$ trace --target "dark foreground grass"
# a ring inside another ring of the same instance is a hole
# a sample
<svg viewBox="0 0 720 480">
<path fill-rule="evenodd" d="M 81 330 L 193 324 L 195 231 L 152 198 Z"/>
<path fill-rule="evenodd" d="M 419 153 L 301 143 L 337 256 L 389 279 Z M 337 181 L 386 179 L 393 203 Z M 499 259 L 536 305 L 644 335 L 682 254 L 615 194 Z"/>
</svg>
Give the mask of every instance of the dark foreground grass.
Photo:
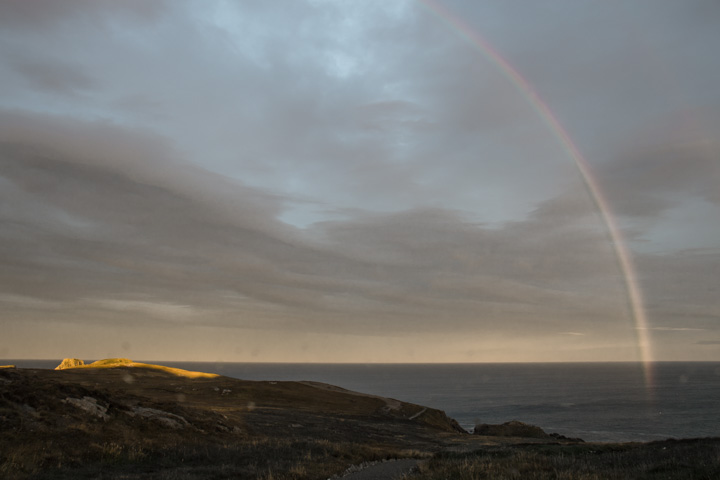
<svg viewBox="0 0 720 480">
<path fill-rule="evenodd" d="M 668 479 L 709 480 L 720 479 L 720 439 L 699 439 L 695 440 L 672 440 L 642 444 L 533 445 L 492 447 L 471 453 L 461 454 L 443 453 L 437 455 L 422 466 L 419 472 L 410 478 L 414 480 L 443 480 L 448 479 L 467 480 L 494 479 L 498 480 L 537 479 L 597 480 L 602 479 L 624 480 L 637 479 Z"/>
<path fill-rule="evenodd" d="M 157 366 L 129 367 L 124 359 L 111 359 L 99 363 L 104 368 L 121 363 L 116 369 L 89 367 L 57 371 L 36 369 L 0 370 L 0 479 L 146 479 L 193 479 L 238 478 L 290 480 L 327 478 L 357 463 L 407 456 L 407 451 L 436 443 L 442 435 L 456 436 L 453 422 L 440 412 L 414 405 L 388 400 L 328 387 L 292 382 L 250 382 L 224 377 L 184 372 Z M 407 417 L 421 410 L 423 415 L 411 421 Z"/>
<path fill-rule="evenodd" d="M 248 440 L 226 444 L 191 444 L 167 445 L 160 448 L 156 445 L 139 443 L 132 445 L 111 442 L 94 444 L 81 451 L 55 446 L 51 443 L 44 445 L 35 444 L 26 448 L 14 448 L 12 453 L 0 459 L 0 479 L 149 479 L 186 480 L 240 478 L 284 480 L 316 479 L 325 478 L 345 470 L 350 464 L 406 456 L 408 452 L 375 448 L 353 443 L 340 443 L 321 440 L 286 441 L 274 439 Z"/>
<path fill-rule="evenodd" d="M 293 382 L 250 382 L 224 377 L 187 376 L 158 367 L 129 367 L 125 364 L 116 368 L 84 368 L 58 371 L 0 369 L 0 479 L 144 479 L 189 480 L 236 478 L 286 480 L 326 479 L 355 464 L 392 458 L 427 457 L 435 452 L 481 449 L 471 454 L 440 453 L 431 458 L 415 478 L 419 480 L 440 479 L 720 479 L 720 439 L 655 442 L 648 444 L 517 444 L 529 440 L 485 437 L 457 432 L 457 425 L 442 412 L 407 403 L 349 392 L 335 387 Z"/>
</svg>

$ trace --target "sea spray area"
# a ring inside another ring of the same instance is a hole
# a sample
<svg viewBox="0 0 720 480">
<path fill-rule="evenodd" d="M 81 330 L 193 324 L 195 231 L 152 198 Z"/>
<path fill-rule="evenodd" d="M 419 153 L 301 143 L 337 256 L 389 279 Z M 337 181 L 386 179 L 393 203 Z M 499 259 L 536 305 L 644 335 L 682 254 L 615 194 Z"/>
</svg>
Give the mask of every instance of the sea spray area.
<svg viewBox="0 0 720 480">
<path fill-rule="evenodd" d="M 518 364 L 455 364 L 433 365 L 397 364 L 278 364 L 194 362 L 161 362 L 165 365 L 193 371 L 210 372 L 244 380 L 310 380 L 336 385 L 351 390 L 398 399 L 443 410 L 469 432 L 478 423 L 496 424 L 517 420 L 539 426 L 548 431 L 592 441 L 650 441 L 671 438 L 700 438 L 716 435 L 720 428 L 720 417 L 714 399 L 720 398 L 720 362 L 662 362 L 654 364 L 655 384 L 651 390 L 645 387 L 641 365 L 633 363 Z M 21 367 L 54 368 L 58 360 L 2 360 L 2 364 L 15 364 Z"/>
</svg>

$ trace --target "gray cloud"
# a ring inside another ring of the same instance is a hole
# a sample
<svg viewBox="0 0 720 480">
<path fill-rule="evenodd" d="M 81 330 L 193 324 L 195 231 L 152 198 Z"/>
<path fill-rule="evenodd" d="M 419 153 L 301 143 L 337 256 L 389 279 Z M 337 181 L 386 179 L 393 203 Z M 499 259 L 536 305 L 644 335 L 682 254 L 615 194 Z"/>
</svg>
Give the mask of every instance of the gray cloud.
<svg viewBox="0 0 720 480">
<path fill-rule="evenodd" d="M 28 81 L 38 89 L 54 93 L 75 95 L 92 89 L 97 85 L 91 76 L 83 72 L 82 68 L 59 62 L 52 60 L 30 60 L 23 58 L 16 58 L 11 61 L 11 66 Z"/>
<path fill-rule="evenodd" d="M 145 2 L 141 0 L 131 0 L 120 2 L 115 2 L 111 0 L 72 0 L 61 2 L 49 0 L 40 0 L 29 2 L 10 0 L 1 0 L 0 5 L 0 23 L 4 28 L 41 30 L 47 29 L 69 20 L 81 20 L 86 26 L 91 26 L 100 19 L 110 17 L 116 14 L 128 15 L 134 20 L 155 19 L 164 8 L 164 1 Z"/>
<path fill-rule="evenodd" d="M 688 346 L 717 331 L 718 203 L 717 87 L 710 81 L 720 69 L 714 53 L 717 31 L 696 16 L 705 3 L 602 4 L 589 9 L 563 0 L 521 11 L 507 6 L 456 2 L 447 6 L 514 66 L 551 110 L 545 112 L 473 39 L 415 2 L 151 2 L 1 2 L 3 95 L 0 99 L 0 291 L 4 320 L 19 337 L 44 329 L 57 333 L 66 325 L 81 325 L 96 337 L 127 324 L 126 338 L 162 335 L 162 328 L 179 327 L 172 338 L 189 347 L 181 331 L 201 332 L 209 339 L 196 356 L 224 348 L 267 352 L 260 359 L 314 360 L 365 359 L 407 360 L 423 350 L 431 359 L 478 360 L 636 358 L 636 328 L 628 309 L 624 282 L 602 221 L 573 164 L 565 139 L 547 125 L 553 114 L 582 151 L 633 255 L 659 354 L 671 359 L 697 354 Z M 183 349 L 167 346 L 168 357 Z"/>
<path fill-rule="evenodd" d="M 206 174 L 176 160 L 145 135 L 130 132 L 118 127 L 76 124 L 63 128 L 60 119 L 4 116 L 24 133 L 11 140 L 13 129 L 6 129 L 1 171 L 4 184 L 3 232 L 11 255 L 5 258 L 3 292 L 50 301 L 81 301 L 96 298 L 96 307 L 107 307 L 122 299 L 136 306 L 153 298 L 160 305 L 187 305 L 197 308 L 231 308 L 234 298 L 252 299 L 255 310 L 264 305 L 297 311 L 286 315 L 312 315 L 317 328 L 359 328 L 331 318 L 340 313 L 355 319 L 370 312 L 381 316 L 395 315 L 431 330 L 448 327 L 433 324 L 437 310 L 456 317 L 447 324 L 460 328 L 469 321 L 477 322 L 475 310 L 488 308 L 490 325 L 497 320 L 497 312 L 512 311 L 518 322 L 530 322 L 528 312 L 542 310 L 556 301 L 573 310 L 588 301 L 586 293 L 576 291 L 578 280 L 592 271 L 596 276 L 606 263 L 596 257 L 597 239 L 570 226 L 554 232 L 531 222 L 496 232 L 468 222 L 449 210 L 418 210 L 325 223 L 305 235 L 272 219 L 281 211 L 282 199 Z M 29 144 L 29 137 L 43 138 L 46 129 L 55 133 L 48 141 L 54 148 Z"/>
<path fill-rule="evenodd" d="M 657 217 L 665 211 L 677 205 L 679 199 L 685 199 L 689 196 L 694 196 L 715 204 L 720 203 L 720 194 L 716 187 L 720 182 L 720 146 L 708 139 L 687 139 L 681 138 L 669 144 L 664 141 L 642 148 L 638 148 L 603 168 L 599 173 L 600 179 L 617 212 L 625 215 Z"/>
<path fill-rule="evenodd" d="M 716 249 L 674 252 L 670 254 L 638 255 L 636 259 L 638 268 L 642 275 L 641 280 L 645 288 L 646 302 L 651 315 L 658 326 L 669 325 L 676 326 L 681 319 L 685 328 L 707 329 L 713 331 L 720 319 L 720 306 L 716 300 L 718 296 L 718 290 L 716 286 L 717 272 L 720 267 L 720 252 Z"/>
</svg>

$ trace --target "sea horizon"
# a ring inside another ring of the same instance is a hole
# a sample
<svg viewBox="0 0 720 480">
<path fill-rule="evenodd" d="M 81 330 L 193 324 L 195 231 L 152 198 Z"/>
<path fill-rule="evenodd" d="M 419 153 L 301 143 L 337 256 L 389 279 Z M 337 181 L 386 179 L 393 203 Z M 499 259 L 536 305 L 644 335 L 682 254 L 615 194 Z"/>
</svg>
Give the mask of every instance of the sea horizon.
<svg viewBox="0 0 720 480">
<path fill-rule="evenodd" d="M 218 361 L 208 360 L 157 360 L 139 359 L 123 356 L 97 357 L 91 357 L 87 359 L 78 357 L 27 358 L 0 358 L 0 363 L 7 362 L 45 362 L 56 361 L 60 362 L 65 358 L 78 358 L 88 363 L 109 358 L 126 358 L 138 363 L 158 364 L 171 363 L 216 364 L 257 364 L 280 365 L 543 365 L 566 364 L 570 365 L 577 364 L 634 364 L 643 365 L 647 364 L 694 363 L 720 364 L 720 360 L 655 360 L 648 362 L 637 360 L 558 361 L 525 361 L 481 362 L 318 362 L 296 361 L 249 361 L 245 360 L 237 361 L 222 360 Z"/>
</svg>

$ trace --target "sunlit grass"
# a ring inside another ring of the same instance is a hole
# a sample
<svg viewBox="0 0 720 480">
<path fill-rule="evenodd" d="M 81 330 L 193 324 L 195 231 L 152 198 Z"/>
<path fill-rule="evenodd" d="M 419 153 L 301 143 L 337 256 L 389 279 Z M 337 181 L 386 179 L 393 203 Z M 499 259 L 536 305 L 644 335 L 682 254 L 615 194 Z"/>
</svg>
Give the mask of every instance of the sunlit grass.
<svg viewBox="0 0 720 480">
<path fill-rule="evenodd" d="M 135 362 L 126 358 L 110 358 L 96 361 L 90 364 L 70 367 L 67 369 L 74 368 L 106 368 L 129 367 L 147 368 L 157 370 L 188 378 L 215 378 L 220 376 L 217 374 L 189 371 L 177 368 L 158 365 Z"/>
</svg>

